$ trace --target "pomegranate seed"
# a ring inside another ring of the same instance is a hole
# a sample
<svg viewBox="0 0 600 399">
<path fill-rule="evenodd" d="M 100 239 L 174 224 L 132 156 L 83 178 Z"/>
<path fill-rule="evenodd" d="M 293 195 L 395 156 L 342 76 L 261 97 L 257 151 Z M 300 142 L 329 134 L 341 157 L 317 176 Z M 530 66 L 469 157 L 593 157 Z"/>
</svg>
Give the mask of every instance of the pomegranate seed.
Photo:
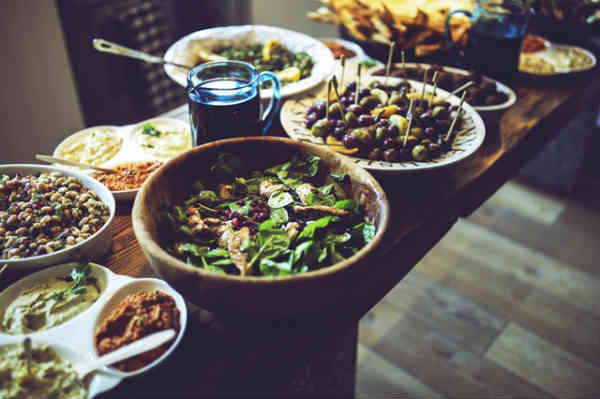
<svg viewBox="0 0 600 399">
<path fill-rule="evenodd" d="M 232 222 L 232 224 L 234 227 L 238 227 L 239 223 L 239 219 L 235 218 L 234 218 Z"/>
</svg>

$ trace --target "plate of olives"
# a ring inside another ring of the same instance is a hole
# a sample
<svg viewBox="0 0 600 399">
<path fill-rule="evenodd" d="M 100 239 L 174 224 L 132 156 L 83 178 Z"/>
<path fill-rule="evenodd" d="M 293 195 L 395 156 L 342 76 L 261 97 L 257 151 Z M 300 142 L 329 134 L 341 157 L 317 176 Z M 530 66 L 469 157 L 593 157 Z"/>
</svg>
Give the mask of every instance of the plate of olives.
<svg viewBox="0 0 600 399">
<path fill-rule="evenodd" d="M 426 70 L 428 73 L 428 79 L 426 83 L 432 84 L 433 72 L 437 71 L 439 73 L 438 82 L 439 87 L 450 92 L 471 81 L 475 84 L 467 89 L 466 102 L 479 112 L 493 111 L 504 110 L 510 107 L 516 102 L 517 98 L 516 93 L 508 86 L 498 81 L 483 75 L 480 72 L 472 70 L 470 71 L 453 67 L 426 64 L 406 63 L 403 68 L 401 63 L 392 64 L 390 71 L 390 76 L 394 77 L 411 79 L 415 80 L 422 81 Z M 369 70 L 368 73 L 374 76 L 385 76 L 385 67 L 379 66 Z"/>
<path fill-rule="evenodd" d="M 337 86 L 335 82 L 317 94 L 311 93 L 289 100 L 283 106 L 281 112 L 282 125 L 287 134 L 294 139 L 322 145 L 353 158 L 357 164 L 369 170 L 379 172 L 406 172 L 432 169 L 451 165 L 468 157 L 480 147 L 485 137 L 485 125 L 477 111 L 464 100 L 434 86 L 407 79 L 367 76 L 362 83 L 354 77 Z"/>
</svg>

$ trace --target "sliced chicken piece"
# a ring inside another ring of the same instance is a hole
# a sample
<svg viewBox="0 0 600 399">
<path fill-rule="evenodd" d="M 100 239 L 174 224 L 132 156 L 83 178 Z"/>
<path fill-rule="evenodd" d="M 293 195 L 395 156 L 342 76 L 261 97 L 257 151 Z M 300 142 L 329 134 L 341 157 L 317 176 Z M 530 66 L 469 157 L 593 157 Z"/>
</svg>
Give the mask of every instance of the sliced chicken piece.
<svg viewBox="0 0 600 399">
<path fill-rule="evenodd" d="M 224 199 L 228 199 L 233 197 L 233 186 L 231 185 L 223 184 L 219 184 L 218 187 L 218 194 L 220 198 Z"/>
<path fill-rule="evenodd" d="M 247 254 L 243 253 L 240 249 L 245 240 L 249 239 L 250 231 L 248 227 L 244 227 L 239 230 L 231 234 L 232 235 L 231 239 L 227 242 L 227 247 L 232 261 L 240 271 L 241 276 L 245 276 L 248 272 L 248 258 Z"/>
<path fill-rule="evenodd" d="M 271 196 L 274 192 L 280 191 L 284 191 L 288 188 L 283 184 L 279 184 L 273 183 L 267 180 L 265 180 L 260 183 L 259 189 L 260 195 L 267 198 Z"/>
<path fill-rule="evenodd" d="M 293 241 L 294 241 L 296 237 L 297 237 L 299 233 L 299 229 L 300 225 L 296 222 L 288 222 L 285 227 L 285 231 L 292 242 Z"/>
<path fill-rule="evenodd" d="M 339 209 L 333 207 L 321 205 L 316 205 L 314 206 L 294 206 L 293 210 L 297 215 L 305 217 L 312 219 L 318 218 L 326 216 L 335 216 L 344 217 L 350 214 L 347 210 Z"/>
<path fill-rule="evenodd" d="M 307 199 L 309 195 L 317 190 L 315 186 L 309 183 L 303 183 L 296 188 L 296 192 L 298 195 L 301 201 L 305 204 L 307 203 Z"/>
<path fill-rule="evenodd" d="M 189 215 L 188 222 L 189 226 L 190 224 L 191 229 L 194 234 L 210 234 L 216 236 L 220 236 L 221 232 L 220 230 L 225 223 L 219 219 L 211 217 L 201 218 L 200 212 L 198 208 L 191 207 L 186 210 L 186 215 Z"/>
</svg>

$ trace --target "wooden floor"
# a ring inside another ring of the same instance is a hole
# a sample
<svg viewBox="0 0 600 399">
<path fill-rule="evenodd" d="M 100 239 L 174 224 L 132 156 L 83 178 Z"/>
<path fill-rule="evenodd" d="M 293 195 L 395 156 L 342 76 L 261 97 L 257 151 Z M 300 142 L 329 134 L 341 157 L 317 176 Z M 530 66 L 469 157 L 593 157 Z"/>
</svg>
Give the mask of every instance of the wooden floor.
<svg viewBox="0 0 600 399">
<path fill-rule="evenodd" d="M 386 397 L 405 398 L 600 398 L 600 210 L 573 200 L 557 199 L 512 181 L 506 185 L 470 217 L 459 221 L 439 244 L 377 305 L 360 322 L 356 396 L 360 398 Z"/>
</svg>

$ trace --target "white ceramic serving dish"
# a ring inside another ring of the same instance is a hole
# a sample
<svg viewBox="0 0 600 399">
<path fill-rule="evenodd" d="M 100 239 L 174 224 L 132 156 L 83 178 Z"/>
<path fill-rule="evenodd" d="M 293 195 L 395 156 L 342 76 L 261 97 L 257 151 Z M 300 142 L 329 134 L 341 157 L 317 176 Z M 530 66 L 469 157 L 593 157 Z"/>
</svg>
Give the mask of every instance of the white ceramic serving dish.
<svg viewBox="0 0 600 399">
<path fill-rule="evenodd" d="M 452 149 L 438 158 L 422 162 L 413 161 L 395 162 L 372 160 L 350 156 L 357 164 L 371 171 L 385 173 L 393 173 L 412 172 L 435 169 L 449 166 L 468 157 L 476 151 L 484 141 L 486 130 L 483 120 L 477 111 L 465 102 L 462 113 L 465 122 L 461 130 L 457 131 Z M 281 111 L 281 122 L 284 129 L 291 138 L 320 145 L 326 145 L 322 138 L 313 136 L 305 126 L 304 121 L 307 109 L 316 99 L 314 93 L 285 101 Z M 437 89 L 437 96 L 444 98 L 452 105 L 460 104 L 460 99 L 441 89 Z M 373 80 L 384 82 L 385 77 L 368 76 L 362 80 L 365 87 Z M 414 91 L 421 92 L 424 85 L 420 82 L 408 80 Z M 389 83 L 400 83 L 402 79 L 389 77 Z M 325 99 L 325 89 L 316 96 Z M 431 92 L 434 88 L 430 85 L 426 85 L 426 92 Z M 348 77 L 348 82 L 353 78 Z"/>
<path fill-rule="evenodd" d="M 185 36 L 170 46 L 164 56 L 165 60 L 187 65 L 194 64 L 195 59 L 192 53 L 196 46 L 207 50 L 211 50 L 226 45 L 240 45 L 248 43 L 265 43 L 271 39 L 278 39 L 283 46 L 294 52 L 303 51 L 310 55 L 314 63 L 311 75 L 305 78 L 281 87 L 281 94 L 283 98 L 301 93 L 316 86 L 323 80 L 329 77 L 334 66 L 334 58 L 332 53 L 322 42 L 307 35 L 297 32 L 277 27 L 258 25 L 243 25 L 212 28 L 194 32 Z M 171 65 L 165 65 L 164 69 L 169 77 L 183 87 L 187 87 L 187 72 Z M 272 89 L 262 89 L 261 98 L 272 98 Z"/>
<path fill-rule="evenodd" d="M 504 111 L 514 105 L 517 99 L 516 93 L 508 86 L 499 81 L 486 76 L 482 79 L 495 83 L 497 90 L 507 95 L 508 99 L 504 102 L 500 104 L 485 106 L 487 105 L 472 105 L 472 108 L 479 112 L 485 120 L 487 113 L 495 113 L 499 111 Z M 469 75 L 469 71 L 455 67 L 443 66 L 443 70 L 447 72 L 465 76 Z M 422 63 L 405 63 L 406 68 L 411 69 L 420 67 L 428 70 L 433 65 Z M 374 67 L 368 71 L 369 75 L 386 69 L 384 67 Z M 395 70 L 402 65 L 397 63 L 394 66 Z"/>
<path fill-rule="evenodd" d="M 551 64 L 555 67 L 555 72 L 551 73 L 540 74 L 524 71 L 519 68 L 519 73 L 528 78 L 540 79 L 556 77 L 586 72 L 594 68 L 597 64 L 597 58 L 593 53 L 584 48 L 570 45 L 556 44 L 548 41 L 544 39 L 546 46 L 545 48 L 539 51 L 524 54 L 528 56 L 538 57 Z M 552 52 L 563 48 L 566 49 L 572 49 L 581 53 L 588 57 L 592 63 L 586 68 L 577 70 L 564 67 L 560 65 L 550 56 Z"/>
<path fill-rule="evenodd" d="M 98 129 L 113 133 L 123 140 L 123 144 L 119 152 L 112 158 L 106 162 L 96 166 L 109 167 L 113 167 L 124 163 L 148 161 L 157 161 L 166 162 L 168 158 L 154 156 L 146 152 L 137 144 L 135 139 L 145 124 L 150 123 L 167 123 L 179 129 L 185 130 L 189 135 L 189 148 L 193 147 L 193 140 L 189 124 L 177 119 L 169 118 L 154 118 L 134 124 L 121 126 L 98 126 L 90 127 L 74 133 L 64 138 L 56 147 L 53 154 L 54 157 L 60 158 L 60 151 L 72 137 L 85 134 L 91 130 Z M 133 201 L 139 189 L 132 190 L 112 191 L 116 200 L 121 201 Z M 84 173 L 91 174 L 95 172 L 94 170 L 85 170 Z M 61 166 L 72 170 L 80 170 L 77 168 L 73 168 Z"/>
<path fill-rule="evenodd" d="M 111 225 L 115 214 L 116 208 L 114 196 L 105 186 L 95 179 L 79 171 L 51 165 L 25 164 L 6 164 L 0 166 L 0 174 L 16 175 L 14 174 L 29 175 L 42 172 L 46 173 L 59 172 L 67 176 L 72 176 L 77 178 L 87 187 L 96 193 L 101 201 L 107 205 L 109 210 L 109 217 L 106 223 L 92 236 L 80 243 L 48 254 L 18 259 L 0 259 L 0 263 L 6 263 L 10 269 L 23 270 L 34 269 L 69 261 L 80 259 L 99 259 L 110 250 L 112 243 L 112 232 Z"/>
<path fill-rule="evenodd" d="M 106 367 L 92 374 L 88 389 L 89 393 L 88 399 L 113 388 L 124 378 L 138 375 L 147 372 L 165 360 L 176 348 L 184 334 L 187 323 L 187 310 L 185 302 L 182 296 L 163 280 L 151 278 L 132 278 L 127 276 L 115 274 L 105 267 L 91 263 L 93 276 L 98 279 L 100 285 L 103 289 L 99 298 L 87 309 L 78 315 L 62 324 L 47 330 L 25 335 L 10 335 L 0 331 L 0 346 L 18 343 L 22 342 L 25 336 L 29 336 L 34 344 L 38 343 L 49 344 L 65 359 L 73 363 L 80 361 L 89 361 L 99 357 L 95 347 L 94 331 L 112 311 L 116 308 L 126 295 L 136 292 L 159 290 L 173 297 L 180 313 L 180 330 L 174 342 L 162 356 L 146 366 L 133 372 L 125 373 L 113 368 Z M 39 271 L 18 281 L 4 290 L 0 295 L 0 320 L 3 320 L 5 310 L 21 291 L 34 285 L 44 282 L 53 277 L 62 277 L 70 275 L 72 269 L 77 263 L 66 263 Z"/>
</svg>

